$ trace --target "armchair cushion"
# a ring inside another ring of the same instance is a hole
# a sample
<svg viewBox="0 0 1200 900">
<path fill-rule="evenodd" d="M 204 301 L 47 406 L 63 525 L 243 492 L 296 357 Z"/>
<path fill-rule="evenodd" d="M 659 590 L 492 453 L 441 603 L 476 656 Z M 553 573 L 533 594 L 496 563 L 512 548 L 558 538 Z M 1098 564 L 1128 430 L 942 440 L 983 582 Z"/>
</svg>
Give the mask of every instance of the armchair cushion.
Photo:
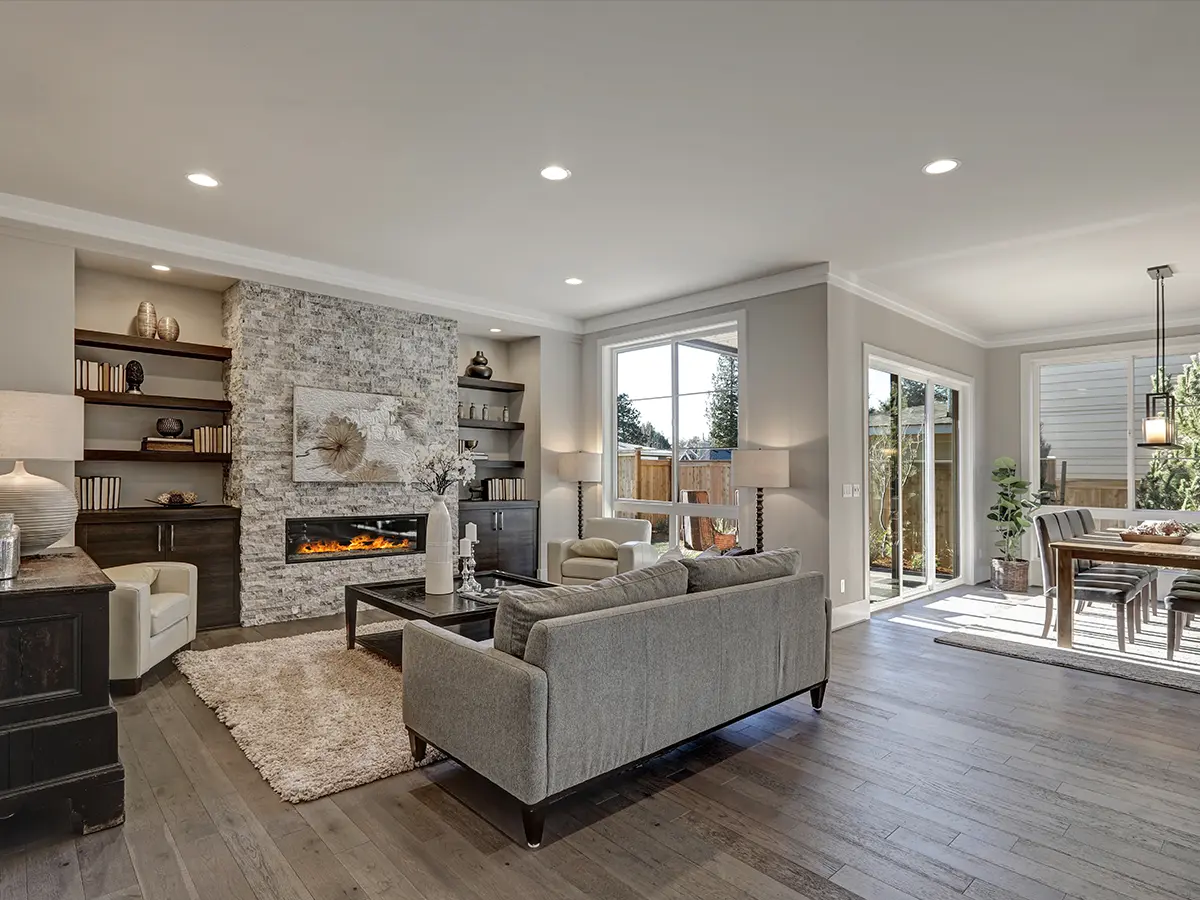
<svg viewBox="0 0 1200 900">
<path fill-rule="evenodd" d="M 591 558 L 583 556 L 569 558 L 563 561 L 560 568 L 563 579 L 582 580 L 589 582 L 595 582 L 618 574 L 618 564 L 616 559 Z"/>
<path fill-rule="evenodd" d="M 614 560 L 618 557 L 618 542 L 602 537 L 590 537 L 575 542 L 572 546 L 570 552 L 576 556 L 587 557 L 599 559 Z"/>
<path fill-rule="evenodd" d="M 164 592 L 164 593 L 151 593 L 149 602 L 150 614 L 150 633 L 151 637 L 159 634 L 187 617 L 191 610 L 192 601 L 190 596 L 184 593 Z"/>
<path fill-rule="evenodd" d="M 133 564 L 109 568 L 104 570 L 105 574 L 114 582 L 138 583 L 148 585 L 153 585 L 158 575 L 158 571 L 152 564 Z"/>
</svg>

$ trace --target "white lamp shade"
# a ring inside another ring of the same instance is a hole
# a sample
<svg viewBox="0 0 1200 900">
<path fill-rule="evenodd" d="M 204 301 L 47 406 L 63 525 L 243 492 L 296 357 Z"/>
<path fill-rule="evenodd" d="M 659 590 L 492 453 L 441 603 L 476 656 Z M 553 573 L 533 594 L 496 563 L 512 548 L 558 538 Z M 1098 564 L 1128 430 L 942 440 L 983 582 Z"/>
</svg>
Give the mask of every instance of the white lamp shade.
<svg viewBox="0 0 1200 900">
<path fill-rule="evenodd" d="M 0 459 L 23 460 L 79 460 L 83 458 L 84 442 L 84 404 L 82 398 L 70 395 L 12 391 L 0 391 Z"/>
<path fill-rule="evenodd" d="M 782 449 L 734 449 L 732 453 L 732 484 L 736 487 L 769 488 L 785 488 L 790 486 L 790 466 L 789 451 Z"/>
<path fill-rule="evenodd" d="M 581 451 L 579 452 L 563 454 L 560 458 L 559 469 L 560 476 L 563 480 L 575 482 L 600 482 L 602 478 L 602 455 L 594 452 Z"/>
</svg>

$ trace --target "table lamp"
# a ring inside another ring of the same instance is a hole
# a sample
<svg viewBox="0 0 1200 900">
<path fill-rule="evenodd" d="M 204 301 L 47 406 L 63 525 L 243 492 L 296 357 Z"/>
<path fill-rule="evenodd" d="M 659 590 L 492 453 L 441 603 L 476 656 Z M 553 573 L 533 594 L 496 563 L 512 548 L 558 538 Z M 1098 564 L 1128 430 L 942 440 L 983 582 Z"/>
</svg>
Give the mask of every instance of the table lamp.
<svg viewBox="0 0 1200 900">
<path fill-rule="evenodd" d="M 84 406 L 82 398 L 71 395 L 10 391 L 0 391 L 0 459 L 16 460 L 12 471 L 0 477 L 0 511 L 13 514 L 16 525 L 20 528 L 22 556 L 34 555 L 46 549 L 70 532 L 76 520 L 78 503 L 73 491 L 57 481 L 27 472 L 23 460 L 50 460 L 73 461 L 82 459 L 84 446 Z"/>
<path fill-rule="evenodd" d="M 578 526 L 578 538 L 583 539 L 583 483 L 600 483 L 602 476 L 602 455 L 594 452 L 580 451 L 578 452 L 565 454 L 560 458 L 559 473 L 564 480 L 577 482 Z"/>
<path fill-rule="evenodd" d="M 734 449 L 732 453 L 732 486 L 737 487 L 751 487 L 756 489 L 756 552 L 763 552 L 763 488 L 785 488 L 790 486 L 789 473 L 790 466 L 789 451 L 782 449 Z"/>
</svg>

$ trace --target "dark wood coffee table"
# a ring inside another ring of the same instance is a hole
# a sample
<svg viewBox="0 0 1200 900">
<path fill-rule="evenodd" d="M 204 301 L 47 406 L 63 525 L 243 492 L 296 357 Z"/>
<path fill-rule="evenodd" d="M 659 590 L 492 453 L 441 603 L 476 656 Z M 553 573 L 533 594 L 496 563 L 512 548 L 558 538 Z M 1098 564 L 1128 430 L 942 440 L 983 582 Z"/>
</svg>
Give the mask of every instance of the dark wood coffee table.
<svg viewBox="0 0 1200 900">
<path fill-rule="evenodd" d="M 461 577 L 455 579 L 455 594 L 426 595 L 424 578 L 347 585 L 345 589 L 345 614 L 348 649 L 353 649 L 357 643 L 399 667 L 402 662 L 403 628 L 357 636 L 356 631 L 357 609 L 360 602 L 410 620 L 423 620 L 445 627 L 475 622 L 494 622 L 497 603 L 460 596 Z M 476 572 L 476 578 L 483 587 L 555 587 L 550 583 L 501 571 Z"/>
</svg>

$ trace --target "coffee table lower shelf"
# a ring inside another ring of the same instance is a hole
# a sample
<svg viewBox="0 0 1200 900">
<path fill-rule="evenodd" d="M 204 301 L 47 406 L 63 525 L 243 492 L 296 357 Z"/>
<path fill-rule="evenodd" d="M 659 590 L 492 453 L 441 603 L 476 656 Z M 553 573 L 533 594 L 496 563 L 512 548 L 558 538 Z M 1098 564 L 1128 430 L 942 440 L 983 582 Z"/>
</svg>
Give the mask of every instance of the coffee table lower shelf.
<svg viewBox="0 0 1200 900">
<path fill-rule="evenodd" d="M 403 629 L 393 629 L 395 630 L 356 635 L 356 643 L 361 646 L 385 659 L 399 668 L 402 663 Z"/>
</svg>

